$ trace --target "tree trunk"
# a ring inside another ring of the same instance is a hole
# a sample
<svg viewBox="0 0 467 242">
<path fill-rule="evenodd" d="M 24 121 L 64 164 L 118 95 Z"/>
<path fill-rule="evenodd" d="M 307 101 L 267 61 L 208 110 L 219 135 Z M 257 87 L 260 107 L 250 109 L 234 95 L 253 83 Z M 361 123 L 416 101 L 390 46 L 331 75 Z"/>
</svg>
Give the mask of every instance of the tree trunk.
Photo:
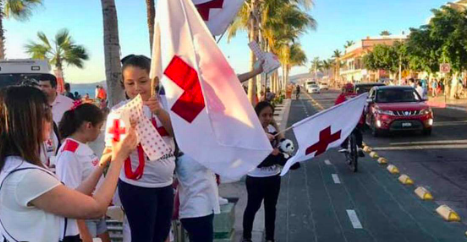
<svg viewBox="0 0 467 242">
<path fill-rule="evenodd" d="M 251 7 L 250 18 L 249 34 L 250 42 L 254 41 L 258 42 L 259 32 L 258 24 L 259 24 L 256 18 L 258 10 L 258 6 L 259 2 L 256 0 L 252 0 L 251 3 L 252 9 Z M 248 98 L 251 104 L 254 106 L 256 105 L 256 77 L 253 78 L 248 81 Z M 253 52 L 251 51 L 250 57 L 251 61 L 251 70 L 254 70 L 254 66 L 256 59 L 256 58 Z"/>
<path fill-rule="evenodd" d="M 155 5 L 154 0 L 146 0 L 147 10 L 147 18 L 149 33 L 150 49 L 152 53 L 153 38 L 154 36 L 154 32 L 155 14 Z"/>
<path fill-rule="evenodd" d="M 120 51 L 118 27 L 118 21 L 116 8 L 114 0 L 101 0 L 103 13 L 104 29 L 104 50 L 105 58 L 106 80 L 108 92 L 109 105 L 112 106 L 116 105 L 119 102 L 124 99 L 124 94 L 123 89 L 121 84 L 122 78 L 122 73 L 120 59 Z"/>
<path fill-rule="evenodd" d="M 5 53 L 5 49 L 4 45 L 5 41 L 4 31 L 3 24 L 3 11 L 2 12 L 1 10 L 3 10 L 3 7 L 4 1 L 2 0 L 0 0 L 0 53 L 0 59 L 4 59 L 6 58 Z"/>
</svg>

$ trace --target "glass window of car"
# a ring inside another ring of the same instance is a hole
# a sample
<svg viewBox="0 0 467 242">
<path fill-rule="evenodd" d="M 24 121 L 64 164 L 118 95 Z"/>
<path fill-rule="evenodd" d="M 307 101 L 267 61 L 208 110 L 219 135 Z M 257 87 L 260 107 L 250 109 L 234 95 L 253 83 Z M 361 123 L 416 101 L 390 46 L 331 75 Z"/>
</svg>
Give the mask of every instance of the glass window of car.
<svg viewBox="0 0 467 242">
<path fill-rule="evenodd" d="M 316 84 L 312 84 L 311 87 L 313 88 L 317 88 L 319 86 Z"/>
<path fill-rule="evenodd" d="M 418 94 L 415 90 L 416 89 L 381 89 L 376 91 L 376 97 L 375 101 L 378 103 L 389 103 L 408 102 L 418 102 L 422 101 L 422 100 Z"/>
</svg>

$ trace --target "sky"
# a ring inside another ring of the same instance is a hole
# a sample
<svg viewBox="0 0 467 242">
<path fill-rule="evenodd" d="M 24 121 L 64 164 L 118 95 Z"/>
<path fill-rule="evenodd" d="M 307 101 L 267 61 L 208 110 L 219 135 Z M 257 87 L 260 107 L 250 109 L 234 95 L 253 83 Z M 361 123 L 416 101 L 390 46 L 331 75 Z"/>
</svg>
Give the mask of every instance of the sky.
<svg viewBox="0 0 467 242">
<path fill-rule="evenodd" d="M 347 40 L 359 41 L 369 36 L 377 36 L 381 31 L 386 30 L 393 34 L 400 34 L 404 31 L 408 32 L 409 28 L 426 24 L 431 15 L 430 9 L 437 8 L 445 4 L 447 0 L 314 0 L 314 5 L 309 13 L 318 23 L 317 29 L 309 31 L 299 39 L 310 61 L 316 56 L 322 59 L 330 58 L 334 50 L 339 49 L 343 51 L 343 46 Z M 60 0 L 43 0 L 43 5 L 35 9 L 29 21 L 20 22 L 13 19 L 7 19 L 3 21 L 6 32 L 6 54 L 9 59 L 30 58 L 23 47 L 31 41 L 38 41 L 37 32 L 42 30 L 51 40 L 60 29 L 67 28 L 77 44 L 84 45 L 90 56 L 90 60 L 86 61 L 83 69 L 65 66 L 64 73 L 67 82 L 76 83 L 87 83 L 105 80 L 105 70 L 103 42 L 103 25 L 101 1 L 95 0 L 82 0 L 78 1 Z M 116 4 L 119 24 L 119 33 L 122 56 L 130 54 L 142 54 L 150 56 L 145 0 L 115 0 Z M 247 45 L 248 41 L 246 33 L 241 33 L 228 42 L 226 36 L 218 44 L 234 70 L 238 73 L 249 71 L 249 49 Z M 306 66 L 293 68 L 291 74 L 299 74 L 308 72 L 310 64 Z"/>
</svg>

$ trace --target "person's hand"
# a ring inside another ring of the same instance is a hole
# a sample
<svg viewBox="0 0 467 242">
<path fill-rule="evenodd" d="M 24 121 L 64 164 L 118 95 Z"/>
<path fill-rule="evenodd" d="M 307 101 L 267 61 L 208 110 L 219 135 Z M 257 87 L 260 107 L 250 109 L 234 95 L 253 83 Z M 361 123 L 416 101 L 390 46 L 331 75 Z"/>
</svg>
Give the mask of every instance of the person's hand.
<svg viewBox="0 0 467 242">
<path fill-rule="evenodd" d="M 263 66 L 265 62 L 264 58 L 260 63 L 258 68 L 256 68 L 256 73 L 259 74 L 263 73 L 264 69 L 263 70 Z"/>
<path fill-rule="evenodd" d="M 271 154 L 275 156 L 278 156 L 276 155 L 280 154 L 280 152 L 278 148 L 275 148 L 272 152 Z"/>
<path fill-rule="evenodd" d="M 135 130 L 136 122 L 132 120 L 131 122 L 131 126 L 128 133 L 124 139 L 119 142 L 113 142 L 112 155 L 113 158 L 114 156 L 114 160 L 118 160 L 122 161 L 127 159 L 126 158 L 130 155 L 132 151 L 136 149 L 138 143 L 137 138 L 137 136 Z"/>
<path fill-rule="evenodd" d="M 154 96 L 153 96 L 143 103 L 143 104 L 149 107 L 152 113 L 155 113 L 153 114 L 158 115 L 162 109 L 161 105 L 158 99 Z"/>
<path fill-rule="evenodd" d="M 275 136 L 269 133 L 266 133 L 267 137 L 268 137 L 269 141 L 273 141 L 275 138 Z"/>
<path fill-rule="evenodd" d="M 99 162 L 99 166 L 102 167 L 104 167 L 108 165 L 112 158 L 112 148 L 110 147 L 106 147 L 103 152 L 103 153 Z"/>
</svg>

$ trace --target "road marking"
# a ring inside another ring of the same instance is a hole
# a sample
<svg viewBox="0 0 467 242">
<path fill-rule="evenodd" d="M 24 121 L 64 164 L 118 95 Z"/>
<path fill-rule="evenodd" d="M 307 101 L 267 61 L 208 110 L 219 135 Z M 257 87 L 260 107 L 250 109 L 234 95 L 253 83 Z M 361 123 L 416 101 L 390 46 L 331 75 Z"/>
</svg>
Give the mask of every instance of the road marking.
<svg viewBox="0 0 467 242">
<path fill-rule="evenodd" d="M 350 220 L 354 229 L 361 229 L 363 228 L 357 215 L 356 216 L 356 212 L 353 210 L 346 210 Z"/>
<path fill-rule="evenodd" d="M 326 165 L 332 165 L 330 161 L 331 160 L 326 160 L 324 161 Z"/>
<path fill-rule="evenodd" d="M 335 184 L 340 184 L 341 182 L 337 174 L 332 174 L 332 178 L 333 178 Z"/>
<path fill-rule="evenodd" d="M 439 149 L 465 149 L 467 148 L 467 144 L 454 144 L 452 145 L 429 145 L 409 146 L 401 146 L 381 147 L 374 147 L 373 150 L 376 151 L 388 151 L 407 150 L 420 150 Z"/>
<path fill-rule="evenodd" d="M 390 145 L 397 145 L 401 146 L 408 145 L 426 145 L 445 144 L 467 144 L 467 140 L 465 139 L 461 140 L 446 140 L 428 141 L 423 141 L 405 142 L 398 142 L 390 143 Z"/>
</svg>

